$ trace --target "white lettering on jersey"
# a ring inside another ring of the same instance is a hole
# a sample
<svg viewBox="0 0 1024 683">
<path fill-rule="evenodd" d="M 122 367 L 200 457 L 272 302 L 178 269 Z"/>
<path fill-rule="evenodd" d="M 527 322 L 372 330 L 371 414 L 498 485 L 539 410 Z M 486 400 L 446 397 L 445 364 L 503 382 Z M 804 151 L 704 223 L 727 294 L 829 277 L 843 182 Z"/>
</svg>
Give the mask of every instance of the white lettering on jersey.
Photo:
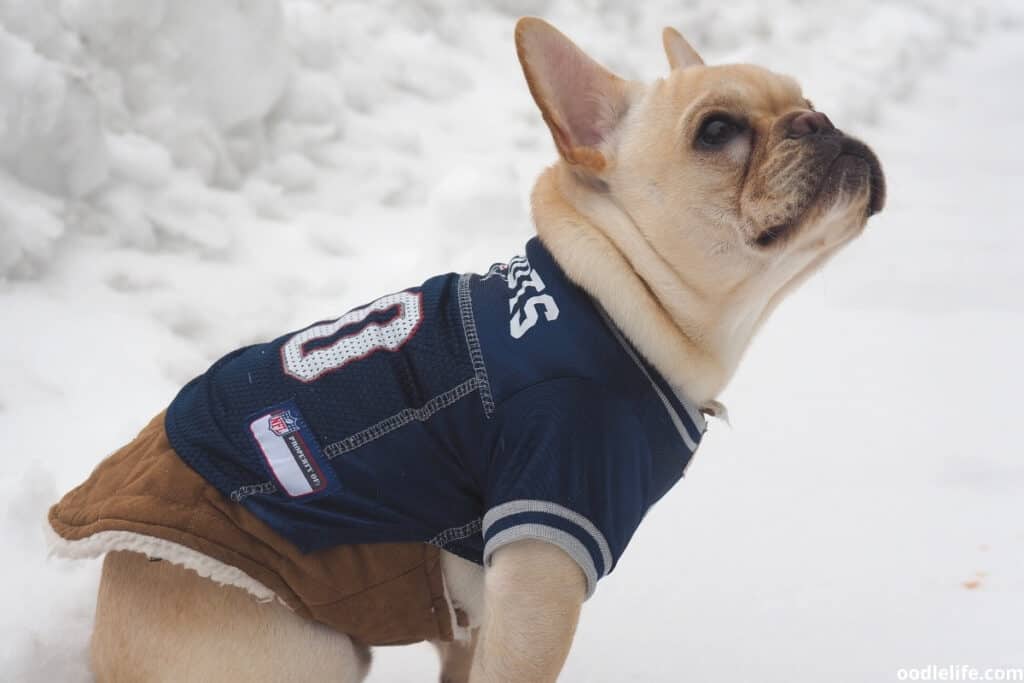
<svg viewBox="0 0 1024 683">
<path fill-rule="evenodd" d="M 365 358 L 379 350 L 395 351 L 407 342 L 416 332 L 423 319 L 422 293 L 418 291 L 403 291 L 385 296 L 361 308 L 355 309 L 334 321 L 315 325 L 297 333 L 287 340 L 281 347 L 282 366 L 285 374 L 304 382 L 312 382 L 327 373 L 341 368 L 348 363 Z M 305 347 L 315 341 L 333 336 L 345 327 L 358 324 L 374 313 L 386 312 L 390 309 L 397 309 L 392 317 L 384 322 L 371 321 L 352 333 L 340 337 L 329 344 L 309 350 Z"/>
<path fill-rule="evenodd" d="M 525 257 L 515 257 L 509 263 L 507 277 L 508 288 L 514 292 L 509 302 L 510 320 L 510 333 L 513 338 L 519 339 L 538 322 L 542 310 L 546 321 L 552 321 L 558 318 L 559 310 L 554 298 L 549 294 L 544 294 L 545 285 L 539 273 L 534 271 Z M 520 301 L 526 293 L 528 288 L 537 292 L 520 305 Z"/>
</svg>

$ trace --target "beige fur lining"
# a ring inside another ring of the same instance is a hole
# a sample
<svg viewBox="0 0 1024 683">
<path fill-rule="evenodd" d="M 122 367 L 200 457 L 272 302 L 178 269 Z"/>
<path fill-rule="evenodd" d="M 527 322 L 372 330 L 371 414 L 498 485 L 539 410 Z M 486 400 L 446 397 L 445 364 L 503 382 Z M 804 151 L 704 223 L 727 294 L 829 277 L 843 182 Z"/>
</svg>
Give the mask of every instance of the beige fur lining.
<svg viewBox="0 0 1024 683">
<path fill-rule="evenodd" d="M 222 585 L 232 586 L 245 590 L 261 602 L 268 602 L 275 599 L 284 604 L 276 594 L 263 584 L 236 567 L 230 566 L 178 543 L 130 531 L 116 530 L 101 531 L 81 540 L 73 541 L 62 538 L 49 525 L 44 524 L 50 555 L 70 559 L 96 558 L 113 551 L 127 551 L 140 553 L 152 558 L 165 560 L 191 570 L 202 576 Z"/>
</svg>

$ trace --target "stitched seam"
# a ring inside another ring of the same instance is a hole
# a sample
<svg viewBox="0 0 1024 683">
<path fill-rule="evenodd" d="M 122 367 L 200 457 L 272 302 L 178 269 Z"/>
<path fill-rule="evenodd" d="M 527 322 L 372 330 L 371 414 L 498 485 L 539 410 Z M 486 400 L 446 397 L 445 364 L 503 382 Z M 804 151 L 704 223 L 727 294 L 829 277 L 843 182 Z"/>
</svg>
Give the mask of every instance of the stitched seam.
<svg viewBox="0 0 1024 683">
<path fill-rule="evenodd" d="M 476 326 L 469 286 L 470 274 L 464 274 L 460 276 L 457 286 L 459 305 L 465 337 L 475 376 L 479 384 L 480 396 L 484 412 L 486 418 L 490 418 L 495 408 L 486 367 L 484 361 Z"/>
<path fill-rule="evenodd" d="M 370 427 L 329 445 L 322 449 L 323 454 L 329 460 L 367 444 L 414 421 L 424 422 L 440 410 L 451 405 L 460 399 L 478 389 L 478 380 L 474 377 L 431 399 L 420 408 L 407 408 L 370 426 Z M 242 486 L 231 492 L 230 499 L 237 503 L 252 495 L 272 494 L 277 491 L 276 485 L 271 481 Z"/>
<path fill-rule="evenodd" d="M 468 537 L 474 535 L 482 529 L 482 519 L 478 518 L 461 526 L 448 528 L 438 534 L 426 543 L 440 548 L 444 548 L 448 545 L 454 542 Z"/>
<path fill-rule="evenodd" d="M 277 487 L 273 482 L 268 480 L 262 483 L 242 486 L 230 493 L 231 500 L 235 502 L 240 502 L 245 498 L 252 495 L 263 494 L 271 494 L 277 491 Z"/>
<path fill-rule="evenodd" d="M 440 410 L 453 404 L 460 399 L 479 389 L 479 379 L 471 378 L 447 391 L 436 396 L 419 408 L 407 408 L 361 431 L 326 446 L 322 451 L 329 460 L 367 444 L 414 421 L 424 422 Z"/>
<path fill-rule="evenodd" d="M 345 595 L 339 598 L 325 602 L 313 602 L 306 600 L 302 601 L 309 607 L 322 608 L 334 606 L 390 583 L 403 578 L 415 572 L 421 571 L 426 572 L 426 561 L 417 564 L 401 572 L 401 573 L 360 588 L 358 591 Z"/>
</svg>

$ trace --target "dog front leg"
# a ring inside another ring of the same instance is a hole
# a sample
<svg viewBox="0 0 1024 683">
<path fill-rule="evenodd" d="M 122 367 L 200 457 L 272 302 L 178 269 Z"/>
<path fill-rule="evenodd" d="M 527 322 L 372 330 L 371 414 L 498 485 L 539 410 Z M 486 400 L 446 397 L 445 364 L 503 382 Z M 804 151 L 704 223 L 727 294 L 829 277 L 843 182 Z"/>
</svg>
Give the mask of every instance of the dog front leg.
<svg viewBox="0 0 1024 683">
<path fill-rule="evenodd" d="M 441 662 L 440 683 L 468 683 L 470 679 L 470 673 L 478 636 L 475 629 L 468 641 L 438 642 L 433 643 L 438 650 Z"/>
<path fill-rule="evenodd" d="M 580 567 L 560 548 L 542 541 L 521 540 L 500 548 L 494 554 L 485 575 L 485 618 L 481 628 L 470 679 L 472 683 L 536 682 L 555 681 L 569 652 L 586 589 L 586 580 Z"/>
</svg>

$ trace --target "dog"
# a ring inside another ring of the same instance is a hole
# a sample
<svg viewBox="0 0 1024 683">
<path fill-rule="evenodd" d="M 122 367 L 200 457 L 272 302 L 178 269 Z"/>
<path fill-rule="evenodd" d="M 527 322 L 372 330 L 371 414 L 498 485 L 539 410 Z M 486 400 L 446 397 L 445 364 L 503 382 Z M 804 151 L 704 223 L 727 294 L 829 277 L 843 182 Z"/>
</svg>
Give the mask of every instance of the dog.
<svg viewBox="0 0 1024 683">
<path fill-rule="evenodd" d="M 560 159 L 540 174 L 531 197 L 537 235 L 524 255 L 474 276 L 441 276 L 296 333 L 230 354 L 195 381 L 129 446 L 115 454 L 49 512 L 56 553 L 76 557 L 106 553 L 97 606 L 91 663 L 99 680 L 362 680 L 370 664 L 369 645 L 434 639 L 440 652 L 442 681 L 555 681 L 569 651 L 582 604 L 618 558 L 647 508 L 681 477 L 723 390 L 755 333 L 783 298 L 857 235 L 885 203 L 885 180 L 877 157 L 861 142 L 842 133 L 805 98 L 795 80 L 752 65 L 708 66 L 676 30 L 665 28 L 662 41 L 672 71 L 653 83 L 630 82 L 610 73 L 546 21 L 523 17 L 515 27 L 515 44 L 528 86 L 555 143 Z M 371 389 L 333 394 L 324 387 L 354 376 Z M 275 399 L 247 398 L 262 384 Z"/>
</svg>

